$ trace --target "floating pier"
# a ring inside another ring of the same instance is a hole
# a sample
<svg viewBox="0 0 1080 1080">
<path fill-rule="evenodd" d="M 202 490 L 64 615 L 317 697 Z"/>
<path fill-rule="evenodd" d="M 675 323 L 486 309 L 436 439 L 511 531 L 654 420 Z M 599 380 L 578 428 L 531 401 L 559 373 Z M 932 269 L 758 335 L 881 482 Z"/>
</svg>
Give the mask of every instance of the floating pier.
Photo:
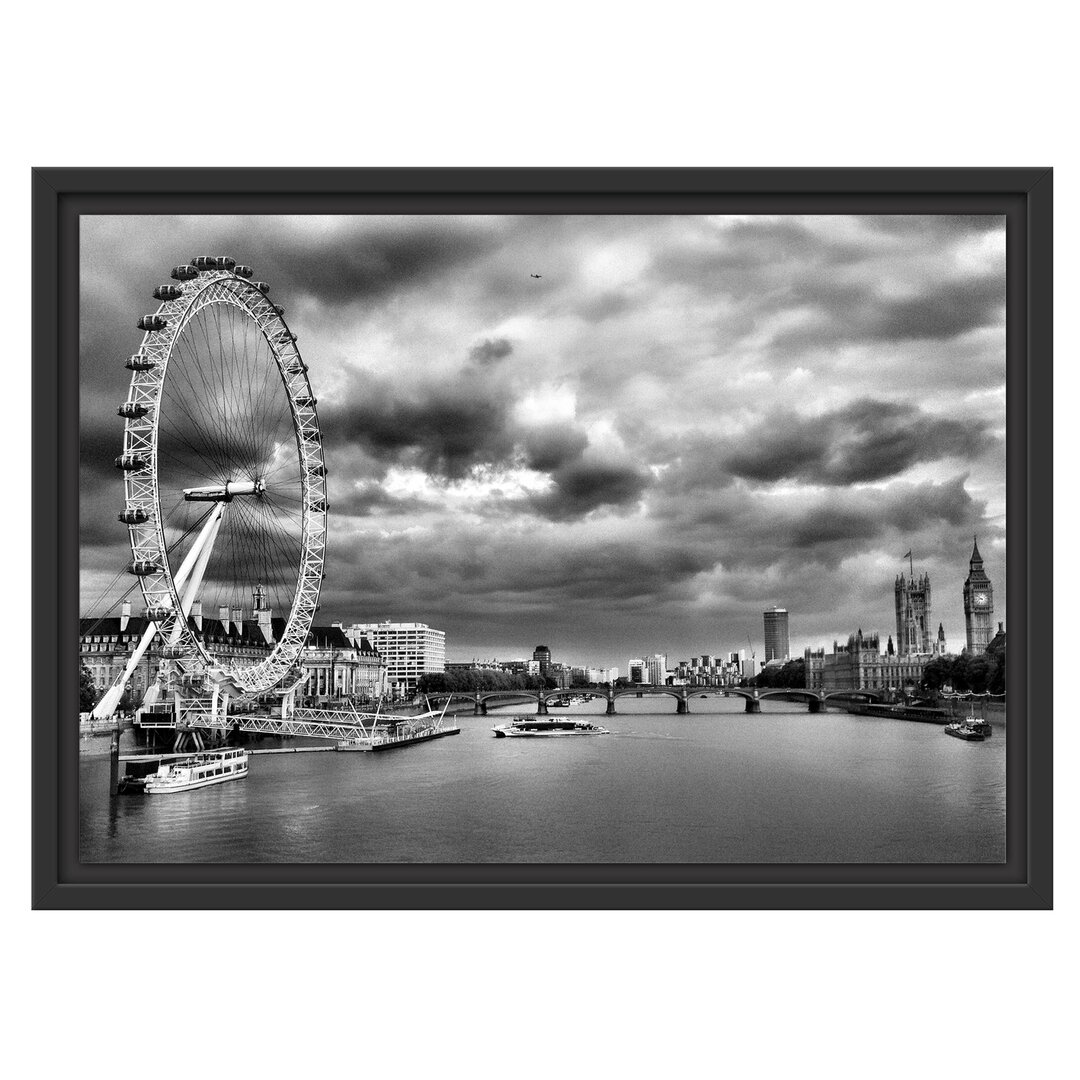
<svg viewBox="0 0 1080 1080">
<path fill-rule="evenodd" d="M 461 729 L 457 727 L 437 727 L 417 730 L 407 730 L 395 733 L 392 729 L 377 729 L 373 735 L 340 741 L 334 748 L 338 751 L 347 752 L 357 751 L 362 752 L 374 752 L 398 748 L 459 734 Z"/>
<path fill-rule="evenodd" d="M 259 749 L 250 749 L 246 752 L 250 755 L 285 754 L 289 754 L 313 752 L 331 752 L 336 748 L 333 746 L 304 746 L 300 747 L 269 748 Z"/>
</svg>

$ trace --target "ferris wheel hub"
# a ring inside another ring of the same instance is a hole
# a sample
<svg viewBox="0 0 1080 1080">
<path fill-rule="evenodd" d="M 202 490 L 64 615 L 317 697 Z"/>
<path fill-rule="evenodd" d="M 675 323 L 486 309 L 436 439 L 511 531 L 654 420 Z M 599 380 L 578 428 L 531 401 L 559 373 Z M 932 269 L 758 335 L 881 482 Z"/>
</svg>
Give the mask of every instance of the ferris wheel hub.
<svg viewBox="0 0 1080 1080">
<path fill-rule="evenodd" d="M 186 501 L 228 502 L 238 495 L 262 494 L 266 487 L 265 482 L 261 480 L 255 481 L 229 481 L 222 485 L 210 485 L 184 489 L 183 493 Z"/>
</svg>

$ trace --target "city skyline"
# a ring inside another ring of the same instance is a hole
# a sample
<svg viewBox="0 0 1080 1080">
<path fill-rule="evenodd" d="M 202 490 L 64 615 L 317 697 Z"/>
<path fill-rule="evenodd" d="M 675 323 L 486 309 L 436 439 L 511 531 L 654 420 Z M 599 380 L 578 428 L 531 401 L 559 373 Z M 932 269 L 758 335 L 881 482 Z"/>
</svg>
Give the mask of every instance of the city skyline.
<svg viewBox="0 0 1080 1080">
<path fill-rule="evenodd" d="M 975 532 L 994 586 L 995 620 L 1006 621 L 1004 434 L 1004 224 L 1002 218 L 912 217 L 867 218 L 540 218 L 83 218 L 81 229 L 81 556 L 84 611 L 128 560 L 126 530 L 115 521 L 123 492 L 113 463 L 123 430 L 115 412 L 126 391 L 125 359 L 139 344 L 135 322 L 172 266 L 204 251 L 240 257 L 271 281 L 311 370 L 329 464 L 330 558 L 318 622 L 417 621 L 447 631 L 447 659 L 528 654 L 546 640 L 555 656 L 618 667 L 645 650 L 678 658 L 751 646 L 764 657 L 761 612 L 774 605 L 789 609 L 792 656 L 846 637 L 858 627 L 887 636 L 894 622 L 892 584 L 908 550 L 934 584 L 933 623 L 943 622 L 951 652 L 964 647 L 963 584 Z"/>
</svg>

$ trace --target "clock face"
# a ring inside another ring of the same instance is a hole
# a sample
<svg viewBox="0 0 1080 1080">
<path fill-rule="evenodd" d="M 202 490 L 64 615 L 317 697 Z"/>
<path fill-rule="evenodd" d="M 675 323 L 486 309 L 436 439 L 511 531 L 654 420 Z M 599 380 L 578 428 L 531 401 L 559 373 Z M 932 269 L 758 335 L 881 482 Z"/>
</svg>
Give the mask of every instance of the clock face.
<svg viewBox="0 0 1080 1080">
<path fill-rule="evenodd" d="M 985 606 L 987 602 L 987 594 L 980 592 L 974 594 L 974 603 L 978 606 Z"/>
</svg>

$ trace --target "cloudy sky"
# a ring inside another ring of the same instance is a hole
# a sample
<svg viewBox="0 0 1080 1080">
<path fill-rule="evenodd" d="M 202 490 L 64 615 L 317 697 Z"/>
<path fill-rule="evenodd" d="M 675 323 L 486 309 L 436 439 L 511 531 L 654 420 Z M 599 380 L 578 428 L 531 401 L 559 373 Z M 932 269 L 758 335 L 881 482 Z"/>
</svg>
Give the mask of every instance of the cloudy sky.
<svg viewBox="0 0 1080 1080">
<path fill-rule="evenodd" d="M 775 605 L 789 608 L 793 653 L 862 630 L 894 633 L 893 583 L 908 549 L 933 583 L 933 615 L 956 652 L 964 643 L 961 589 L 975 532 L 995 589 L 995 619 L 1005 620 L 1005 228 L 999 217 L 424 216 L 420 217 L 83 217 L 81 221 L 81 502 L 82 604 L 86 612 L 129 559 L 125 529 L 116 519 L 124 488 L 112 461 L 120 449 L 128 357 L 142 341 L 134 320 L 157 307 L 150 294 L 176 264 L 200 254 L 230 254 L 268 282 L 299 342 L 319 405 L 329 472 L 331 546 L 320 621 L 415 620 L 446 630 L 449 659 L 529 655 L 543 641 L 564 661 L 625 666 L 627 657 L 662 651 L 672 660 L 763 644 L 762 610 Z"/>
</svg>

